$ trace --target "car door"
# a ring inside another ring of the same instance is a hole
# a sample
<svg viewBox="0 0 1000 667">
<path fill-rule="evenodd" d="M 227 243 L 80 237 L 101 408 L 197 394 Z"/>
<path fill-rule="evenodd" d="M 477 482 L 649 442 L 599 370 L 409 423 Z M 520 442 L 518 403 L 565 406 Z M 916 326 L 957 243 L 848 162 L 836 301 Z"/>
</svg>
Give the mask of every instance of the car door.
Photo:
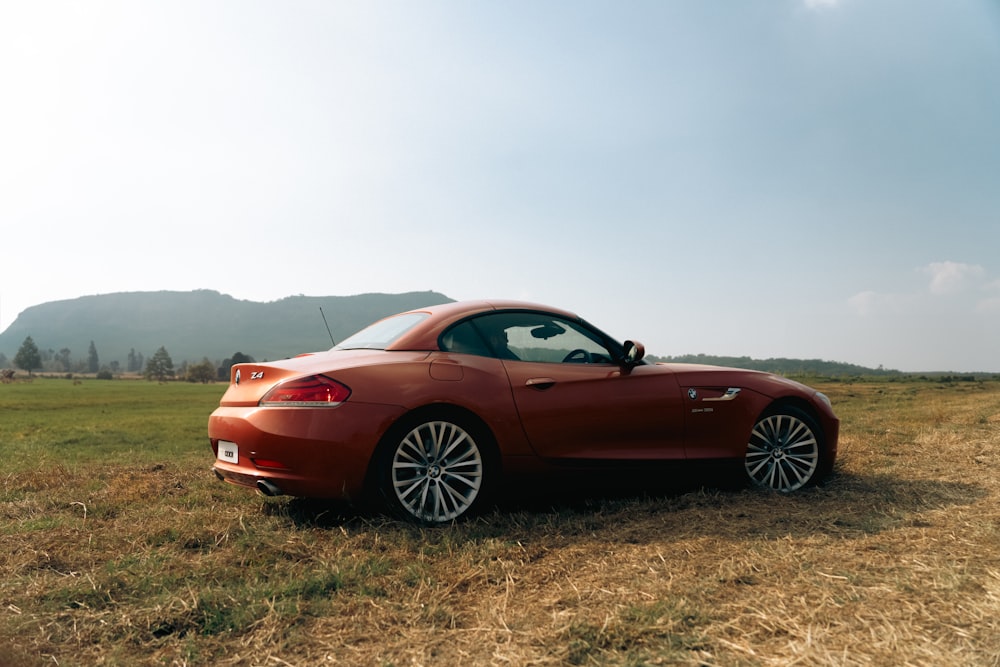
<svg viewBox="0 0 1000 667">
<path fill-rule="evenodd" d="M 674 375 L 654 365 L 641 365 L 627 371 L 617 364 L 605 363 L 587 364 L 504 361 L 523 428 L 532 447 L 539 456 L 550 459 L 635 460 L 683 459 L 685 455 L 683 443 L 684 423 L 683 402 Z"/>
<path fill-rule="evenodd" d="M 502 360 L 510 382 L 516 408 L 528 440 L 537 454 L 547 459 L 683 459 L 684 405 L 674 373 L 662 367 L 644 364 L 629 369 L 620 362 L 621 353 L 614 342 L 584 323 L 534 311 L 500 313 L 477 319 L 474 326 L 488 344 L 493 355 Z"/>
</svg>

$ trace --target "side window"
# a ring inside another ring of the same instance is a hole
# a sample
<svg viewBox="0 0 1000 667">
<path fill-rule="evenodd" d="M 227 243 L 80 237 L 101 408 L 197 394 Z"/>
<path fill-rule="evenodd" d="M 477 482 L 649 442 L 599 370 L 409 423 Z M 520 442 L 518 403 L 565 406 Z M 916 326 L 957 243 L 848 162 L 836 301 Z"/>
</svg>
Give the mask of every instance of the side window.
<svg viewBox="0 0 1000 667">
<path fill-rule="evenodd" d="M 451 328 L 442 335 L 440 342 L 441 349 L 445 351 L 483 356 L 493 356 L 472 320 L 461 323 Z"/>
<path fill-rule="evenodd" d="M 549 363 L 612 363 L 613 357 L 601 336 L 578 323 L 553 316 L 536 313 L 507 312 L 482 316 L 462 323 L 452 328 L 442 336 L 441 345 L 444 350 L 474 354 L 484 354 L 502 359 Z"/>
</svg>

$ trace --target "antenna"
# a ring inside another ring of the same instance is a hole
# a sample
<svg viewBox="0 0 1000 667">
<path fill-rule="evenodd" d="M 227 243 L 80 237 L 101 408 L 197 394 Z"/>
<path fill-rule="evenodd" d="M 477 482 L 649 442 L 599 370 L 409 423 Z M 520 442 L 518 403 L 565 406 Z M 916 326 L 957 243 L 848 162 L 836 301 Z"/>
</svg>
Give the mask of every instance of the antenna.
<svg viewBox="0 0 1000 667">
<path fill-rule="evenodd" d="M 320 305 L 319 309 L 333 346 L 337 346 L 335 341 L 324 313 L 322 308 Z"/>
</svg>

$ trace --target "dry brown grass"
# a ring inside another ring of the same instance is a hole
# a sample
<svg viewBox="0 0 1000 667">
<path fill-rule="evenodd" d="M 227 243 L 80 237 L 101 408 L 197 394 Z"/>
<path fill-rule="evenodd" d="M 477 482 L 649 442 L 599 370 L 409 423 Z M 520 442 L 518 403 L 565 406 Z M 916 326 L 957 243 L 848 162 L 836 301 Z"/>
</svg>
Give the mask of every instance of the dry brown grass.
<svg viewBox="0 0 1000 667">
<path fill-rule="evenodd" d="M 689 488 L 591 497 L 535 494 L 476 521 L 430 531 L 328 505 L 258 498 L 212 480 L 203 454 L 139 466 L 45 468 L 0 477 L 3 546 L 0 557 L 0 664 L 27 665 L 454 665 L 1000 665 L 1000 384 L 994 383 L 825 383 L 842 419 L 842 454 L 835 474 L 825 486 L 787 497 L 754 491 Z"/>
</svg>

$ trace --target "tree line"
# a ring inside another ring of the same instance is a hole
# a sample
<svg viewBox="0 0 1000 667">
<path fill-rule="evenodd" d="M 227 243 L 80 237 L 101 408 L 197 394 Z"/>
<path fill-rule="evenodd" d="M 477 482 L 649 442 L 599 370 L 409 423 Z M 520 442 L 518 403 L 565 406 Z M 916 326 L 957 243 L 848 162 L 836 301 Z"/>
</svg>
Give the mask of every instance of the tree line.
<svg viewBox="0 0 1000 667">
<path fill-rule="evenodd" d="M 147 361 L 142 354 L 130 349 L 124 370 L 117 359 L 102 366 L 95 342 L 91 340 L 86 359 L 73 360 L 71 350 L 64 348 L 60 350 L 40 350 L 29 335 L 21 345 L 13 360 L 13 366 L 27 372 L 29 377 L 36 371 L 59 373 L 93 373 L 99 379 L 110 379 L 123 373 L 139 374 L 150 380 L 163 382 L 174 379 L 205 383 L 229 379 L 231 367 L 239 363 L 251 363 L 255 361 L 251 356 L 238 352 L 219 363 L 214 363 L 206 357 L 200 362 L 189 364 L 186 360 L 176 369 L 168 351 L 162 345 Z M 0 368 L 6 368 L 12 364 L 4 354 L 0 353 Z"/>
</svg>

